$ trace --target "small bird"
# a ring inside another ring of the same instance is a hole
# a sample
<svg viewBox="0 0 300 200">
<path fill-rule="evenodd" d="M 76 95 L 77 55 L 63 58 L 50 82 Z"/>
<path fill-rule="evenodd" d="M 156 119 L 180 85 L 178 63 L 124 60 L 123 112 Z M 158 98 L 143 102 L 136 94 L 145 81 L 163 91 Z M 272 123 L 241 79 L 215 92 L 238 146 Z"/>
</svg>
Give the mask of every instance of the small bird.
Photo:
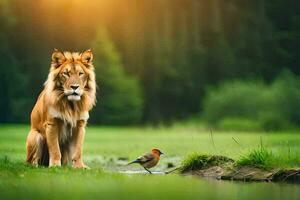
<svg viewBox="0 0 300 200">
<path fill-rule="evenodd" d="M 127 164 L 129 165 L 135 163 L 137 163 L 144 167 L 145 170 L 152 174 L 152 172 L 148 169 L 157 165 L 160 159 L 160 155 L 165 154 L 159 150 L 160 149 L 155 148 L 153 149 L 152 149 L 151 153 L 148 153 L 140 157 L 139 157 L 135 160 Z"/>
</svg>

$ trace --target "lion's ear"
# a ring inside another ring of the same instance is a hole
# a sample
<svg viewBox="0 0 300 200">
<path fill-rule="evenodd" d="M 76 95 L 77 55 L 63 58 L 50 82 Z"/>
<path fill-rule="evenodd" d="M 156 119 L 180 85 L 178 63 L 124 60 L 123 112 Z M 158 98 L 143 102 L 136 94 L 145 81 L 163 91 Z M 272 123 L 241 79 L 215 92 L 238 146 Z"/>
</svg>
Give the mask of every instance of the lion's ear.
<svg viewBox="0 0 300 200">
<path fill-rule="evenodd" d="M 53 64 L 57 64 L 57 66 L 61 65 L 62 63 L 66 61 L 66 59 L 63 53 L 60 51 L 56 49 L 55 48 L 52 54 L 52 62 Z"/>
<path fill-rule="evenodd" d="M 93 54 L 91 50 L 88 50 L 84 51 L 81 55 L 81 60 L 83 63 L 87 63 L 87 64 L 92 62 L 93 58 Z"/>
</svg>

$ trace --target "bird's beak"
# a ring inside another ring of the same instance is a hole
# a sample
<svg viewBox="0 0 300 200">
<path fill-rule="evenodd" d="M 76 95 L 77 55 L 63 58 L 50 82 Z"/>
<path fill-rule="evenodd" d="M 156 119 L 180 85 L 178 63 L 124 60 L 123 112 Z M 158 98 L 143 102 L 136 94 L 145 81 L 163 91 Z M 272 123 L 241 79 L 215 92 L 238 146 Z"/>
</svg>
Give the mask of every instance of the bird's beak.
<svg viewBox="0 0 300 200">
<path fill-rule="evenodd" d="M 164 153 L 162 152 L 160 152 L 160 155 L 164 155 Z"/>
</svg>

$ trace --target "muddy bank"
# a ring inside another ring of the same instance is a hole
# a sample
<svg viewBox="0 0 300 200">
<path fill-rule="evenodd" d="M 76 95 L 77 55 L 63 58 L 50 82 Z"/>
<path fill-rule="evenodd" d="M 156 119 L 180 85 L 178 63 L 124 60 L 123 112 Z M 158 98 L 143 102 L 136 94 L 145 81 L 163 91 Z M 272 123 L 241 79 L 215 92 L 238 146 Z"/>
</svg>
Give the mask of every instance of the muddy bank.
<svg viewBox="0 0 300 200">
<path fill-rule="evenodd" d="M 250 166 L 237 166 L 234 160 L 223 156 L 204 156 L 198 158 L 203 160 L 196 161 L 196 163 L 201 163 L 187 168 L 181 168 L 180 172 L 184 175 L 191 175 L 206 178 L 211 178 L 221 180 L 246 181 L 247 182 L 253 181 L 276 182 L 281 182 L 300 183 L 300 169 L 266 169 Z"/>
</svg>

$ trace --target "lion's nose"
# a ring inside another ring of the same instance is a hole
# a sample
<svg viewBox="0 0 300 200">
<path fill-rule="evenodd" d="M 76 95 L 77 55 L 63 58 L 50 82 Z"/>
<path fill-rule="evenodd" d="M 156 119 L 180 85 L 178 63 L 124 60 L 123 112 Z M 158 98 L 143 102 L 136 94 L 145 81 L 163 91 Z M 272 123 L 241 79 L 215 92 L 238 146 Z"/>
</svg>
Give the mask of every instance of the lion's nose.
<svg viewBox="0 0 300 200">
<path fill-rule="evenodd" d="M 77 85 L 71 85 L 70 87 L 74 90 L 78 89 L 79 86 Z"/>
</svg>

